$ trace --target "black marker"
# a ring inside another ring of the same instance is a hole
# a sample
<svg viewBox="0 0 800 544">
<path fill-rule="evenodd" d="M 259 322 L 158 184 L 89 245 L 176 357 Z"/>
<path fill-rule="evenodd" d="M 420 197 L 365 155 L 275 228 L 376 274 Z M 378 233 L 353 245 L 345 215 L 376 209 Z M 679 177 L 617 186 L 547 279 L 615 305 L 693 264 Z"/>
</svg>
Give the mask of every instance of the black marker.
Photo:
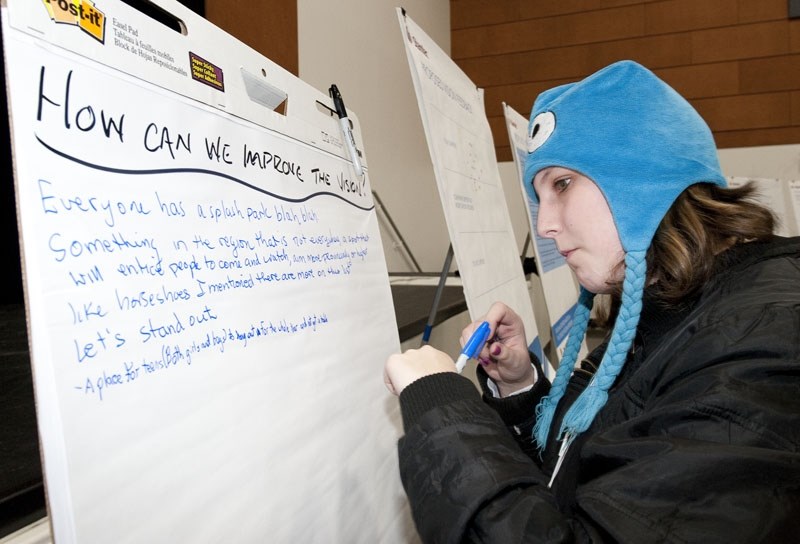
<svg viewBox="0 0 800 544">
<path fill-rule="evenodd" d="M 360 177 L 364 174 L 357 151 L 356 145 L 352 131 L 343 100 L 337 87 L 334 83 L 329 89 L 329 93 L 332 98 L 340 123 L 346 144 L 349 150 L 356 175 Z"/>
</svg>

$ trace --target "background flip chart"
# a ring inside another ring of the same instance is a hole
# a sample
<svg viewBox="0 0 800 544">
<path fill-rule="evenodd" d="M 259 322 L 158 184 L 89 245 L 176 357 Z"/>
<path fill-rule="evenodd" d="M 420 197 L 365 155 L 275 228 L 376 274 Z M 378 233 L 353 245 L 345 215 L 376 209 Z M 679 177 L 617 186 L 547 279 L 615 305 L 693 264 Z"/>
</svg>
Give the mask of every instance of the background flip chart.
<svg viewBox="0 0 800 544">
<path fill-rule="evenodd" d="M 520 183 L 521 196 L 525 201 L 530 212 L 529 217 L 531 237 L 538 271 L 548 311 L 553 340 L 559 359 L 563 355 L 568 335 L 572 325 L 572 316 L 579 294 L 578 285 L 563 256 L 559 253 L 554 240 L 542 238 L 538 235 L 536 226 L 537 220 L 538 204 L 532 201 L 525 187 L 531 181 L 523 179 L 524 164 L 527 153 L 527 119 L 507 104 L 502 104 L 512 151 L 512 155 Z M 588 350 L 584 338 L 578 360 L 582 359 Z"/>
<path fill-rule="evenodd" d="M 772 178 L 756 178 L 736 176 L 726 178 L 731 187 L 740 187 L 751 181 L 755 185 L 757 193 L 756 197 L 759 202 L 773 211 L 778 220 L 776 234 L 787 237 L 800 235 L 800 180 L 784 180 Z"/>
<path fill-rule="evenodd" d="M 395 399 L 387 394 L 381 379 L 383 362 L 399 345 L 388 280 L 369 183 L 354 176 L 327 97 L 174 2 L 159 0 L 157 4 L 180 15 L 190 31 L 176 34 L 120 2 L 95 2 L 90 23 L 103 21 L 104 36 L 81 27 L 87 20 L 55 18 L 42 3 L 10 1 L 2 13 L 17 195 L 32 361 L 50 518 L 56 542 L 393 542 L 406 540 L 410 525 L 396 464 L 396 441 L 400 431 Z M 269 74 L 291 97 L 285 117 L 256 102 L 244 74 Z"/>
<path fill-rule="evenodd" d="M 476 87 L 452 60 L 413 20 L 398 9 L 398 16 L 443 209 L 471 319 L 479 319 L 495 301 L 505 302 L 522 317 L 531 348 L 543 357 L 527 283 L 524 276 L 498 169 L 491 132 L 484 108 L 482 90 Z"/>
</svg>

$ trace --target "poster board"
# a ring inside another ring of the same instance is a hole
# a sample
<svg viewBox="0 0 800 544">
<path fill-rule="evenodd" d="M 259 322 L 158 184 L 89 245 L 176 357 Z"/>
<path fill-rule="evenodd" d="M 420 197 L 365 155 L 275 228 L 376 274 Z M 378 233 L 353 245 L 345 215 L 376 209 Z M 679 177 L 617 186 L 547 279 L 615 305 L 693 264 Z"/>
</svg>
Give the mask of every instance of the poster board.
<svg viewBox="0 0 800 544">
<path fill-rule="evenodd" d="M 579 295 L 578 285 L 571 270 L 557 248 L 554 240 L 540 237 L 537 230 L 538 203 L 532 200 L 525 186 L 526 181 L 523 176 L 525 160 L 527 153 L 527 119 L 507 104 L 503 103 L 503 110 L 512 151 L 512 155 L 519 181 L 521 196 L 526 205 L 537 270 L 541 282 L 548 313 L 553 339 L 559 359 L 562 357 L 573 321 L 572 317 Z M 577 361 L 580 361 L 589 352 L 584 337 Z"/>
<path fill-rule="evenodd" d="M 453 61 L 402 9 L 398 7 L 397 12 L 442 206 L 454 254 L 462 281 L 470 317 L 475 320 L 485 314 L 495 301 L 504 302 L 521 316 L 532 351 L 545 361 L 534 316 L 530 295 L 519 255 L 497 164 L 491 132 L 484 109 L 483 94 Z"/>
<path fill-rule="evenodd" d="M 386 393 L 381 376 L 385 358 L 400 348 L 366 160 L 364 179 L 355 178 L 329 98 L 172 0 L 153 2 L 182 21 L 182 32 L 174 31 L 117 0 L 74 3 L 7 0 L 1 5 L 16 194 L 32 367 L 49 518 L 55 542 L 402 542 L 413 529 L 397 472 L 396 443 L 401 427 L 395 399 Z M 364 151 L 357 116 L 351 115 L 359 149 Z M 272 110 L 288 95 L 285 115 Z"/>
<path fill-rule="evenodd" d="M 800 236 L 800 180 L 789 180 L 787 183 L 787 199 L 795 218 L 795 233 L 793 234 Z"/>
<path fill-rule="evenodd" d="M 772 178 L 758 178 L 731 176 L 726 179 L 731 187 L 741 187 L 752 180 L 757 190 L 757 201 L 772 210 L 778 220 L 778 224 L 775 233 L 781 236 L 791 237 L 800 235 L 800 180 L 784 180 Z"/>
</svg>

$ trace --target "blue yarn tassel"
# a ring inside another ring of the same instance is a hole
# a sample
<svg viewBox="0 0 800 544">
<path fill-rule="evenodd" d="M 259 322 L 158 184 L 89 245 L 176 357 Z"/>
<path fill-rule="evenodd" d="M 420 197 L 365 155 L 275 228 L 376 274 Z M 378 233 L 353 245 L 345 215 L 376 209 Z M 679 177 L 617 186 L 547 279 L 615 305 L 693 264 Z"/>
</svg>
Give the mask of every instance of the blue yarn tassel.
<svg viewBox="0 0 800 544">
<path fill-rule="evenodd" d="M 646 275 L 646 251 L 629 251 L 625 258 L 625 275 L 620 310 L 607 348 L 600 365 L 589 385 L 568 410 L 556 437 L 560 441 L 565 434 L 573 438 L 588 429 L 596 415 L 608 400 L 608 391 L 616 379 L 625 363 L 633 341 L 641 312 L 644 286 Z M 563 395 L 572 372 L 580 345 L 587 326 L 593 295 L 582 288 L 579 303 L 565 353 L 548 396 L 544 398 L 536 408 L 537 421 L 532 432 L 540 451 L 544 449 L 556 406 Z"/>
<path fill-rule="evenodd" d="M 532 432 L 540 450 L 543 451 L 552 421 L 556 406 L 566 390 L 567 383 L 572 374 L 588 324 L 595 294 L 581 287 L 579 299 L 573 317 L 573 323 L 563 355 L 548 395 L 542 399 L 536 408 L 535 412 L 537 420 Z"/>
<path fill-rule="evenodd" d="M 596 415 L 608 400 L 608 391 L 615 381 L 625 363 L 636 332 L 641 312 L 646 269 L 645 251 L 631 251 L 626 254 L 625 262 L 626 266 L 620 310 L 613 329 L 610 341 L 600 365 L 589 385 L 568 410 L 563 420 L 559 434 L 559 437 L 565 433 L 576 436 L 588 429 Z"/>
</svg>

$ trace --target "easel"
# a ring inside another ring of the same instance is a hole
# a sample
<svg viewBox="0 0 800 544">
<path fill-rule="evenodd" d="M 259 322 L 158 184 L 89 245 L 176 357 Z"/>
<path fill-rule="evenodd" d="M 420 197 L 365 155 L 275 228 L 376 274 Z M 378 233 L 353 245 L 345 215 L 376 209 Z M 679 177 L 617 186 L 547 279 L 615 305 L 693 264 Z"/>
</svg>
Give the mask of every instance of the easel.
<svg viewBox="0 0 800 544">
<path fill-rule="evenodd" d="M 422 269 L 412 253 L 400 231 L 376 191 L 372 190 L 372 194 L 376 203 L 376 210 L 382 213 L 386 220 L 390 228 L 392 235 L 399 241 L 394 244 L 396 248 L 398 244 L 404 251 L 418 273 L 422 273 Z"/>
<path fill-rule="evenodd" d="M 428 343 L 433 328 L 441 297 L 454 254 L 452 244 L 449 244 L 444 264 L 440 274 L 439 280 L 432 305 L 428 320 L 423 333 L 420 346 L 422 346 Z"/>
<path fill-rule="evenodd" d="M 421 341 L 420 346 L 426 345 L 429 341 L 435 321 L 439 305 L 454 255 L 453 251 L 452 244 L 449 244 L 444 263 L 440 274 L 429 317 L 424 330 Z M 529 232 L 526 237 L 522 251 L 522 257 L 524 257 L 532 240 Z M 547 348 L 552 348 L 549 342 Z"/>
</svg>

